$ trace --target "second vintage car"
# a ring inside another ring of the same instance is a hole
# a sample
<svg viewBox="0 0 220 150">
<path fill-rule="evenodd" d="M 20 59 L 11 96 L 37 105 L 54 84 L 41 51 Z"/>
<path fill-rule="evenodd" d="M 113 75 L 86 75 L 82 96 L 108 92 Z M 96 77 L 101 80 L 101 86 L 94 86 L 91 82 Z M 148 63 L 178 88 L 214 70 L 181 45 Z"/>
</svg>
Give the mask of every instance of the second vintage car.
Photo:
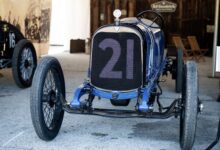
<svg viewBox="0 0 220 150">
<path fill-rule="evenodd" d="M 15 82 L 20 88 L 23 88 L 30 87 L 32 82 L 33 77 L 37 64 L 37 58 L 35 49 L 32 43 L 24 37 L 22 33 L 13 25 L 5 21 L 0 21 L 0 69 L 8 68 L 12 67 L 12 71 Z"/>
</svg>

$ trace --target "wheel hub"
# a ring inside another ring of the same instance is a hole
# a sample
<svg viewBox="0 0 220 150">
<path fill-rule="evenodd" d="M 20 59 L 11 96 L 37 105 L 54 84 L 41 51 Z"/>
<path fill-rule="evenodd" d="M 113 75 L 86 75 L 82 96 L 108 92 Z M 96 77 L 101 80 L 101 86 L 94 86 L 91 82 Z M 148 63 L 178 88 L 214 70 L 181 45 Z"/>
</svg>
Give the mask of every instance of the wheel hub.
<svg viewBox="0 0 220 150">
<path fill-rule="evenodd" d="M 48 94 L 48 100 L 50 107 L 53 107 L 55 105 L 56 99 L 56 95 L 55 91 L 51 90 Z"/>
<path fill-rule="evenodd" d="M 32 66 L 31 62 L 30 61 L 26 59 L 24 63 L 24 67 L 27 68 Z"/>
</svg>

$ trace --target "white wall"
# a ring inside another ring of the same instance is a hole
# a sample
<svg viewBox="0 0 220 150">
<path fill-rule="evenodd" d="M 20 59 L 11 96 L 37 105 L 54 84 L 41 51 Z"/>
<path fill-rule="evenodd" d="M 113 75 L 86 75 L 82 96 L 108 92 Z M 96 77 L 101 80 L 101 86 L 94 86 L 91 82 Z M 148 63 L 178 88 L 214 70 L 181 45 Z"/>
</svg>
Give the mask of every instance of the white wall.
<svg viewBox="0 0 220 150">
<path fill-rule="evenodd" d="M 220 21 L 220 7 L 219 9 L 220 4 L 220 0 L 216 0 L 215 18 L 215 30 L 214 35 L 213 50 L 213 63 L 212 76 L 215 77 L 215 73 L 218 72 L 220 72 L 220 45 L 217 44 L 218 38 L 220 38 L 220 35 L 218 35 L 218 30 L 220 30 L 219 26 L 220 27 L 219 23 Z"/>
<path fill-rule="evenodd" d="M 70 44 L 70 39 L 76 39 L 80 38 L 81 39 L 85 39 L 90 37 L 90 0 L 62 0 L 64 1 L 56 0 L 52 0 L 52 6 L 51 23 L 50 40 L 50 44 L 55 44 L 64 45 L 64 50 L 69 50 Z"/>
</svg>

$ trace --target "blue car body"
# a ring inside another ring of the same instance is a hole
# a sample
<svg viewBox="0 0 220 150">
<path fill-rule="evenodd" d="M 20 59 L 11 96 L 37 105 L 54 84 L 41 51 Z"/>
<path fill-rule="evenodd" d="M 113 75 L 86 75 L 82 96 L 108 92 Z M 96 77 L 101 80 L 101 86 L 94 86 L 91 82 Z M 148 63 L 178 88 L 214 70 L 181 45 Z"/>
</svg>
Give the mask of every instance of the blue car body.
<svg viewBox="0 0 220 150">
<path fill-rule="evenodd" d="M 136 99 L 141 98 L 141 102 L 138 107 L 139 110 L 145 112 L 149 109 L 148 102 L 150 94 L 154 90 L 157 85 L 159 77 L 161 76 L 165 67 L 167 61 L 164 54 L 164 34 L 157 24 L 154 25 L 154 27 L 149 27 L 145 25 L 149 25 L 153 22 L 147 19 L 143 19 L 142 18 L 140 22 L 137 18 L 126 18 L 121 20 L 119 25 L 115 25 L 113 24 L 104 26 L 98 29 L 94 35 L 92 41 L 91 57 L 93 57 L 94 45 L 94 40 L 98 34 L 105 32 L 105 34 L 109 34 L 113 32 L 117 34 L 117 33 L 121 33 L 126 31 L 119 31 L 124 29 L 134 31 L 141 35 L 142 40 L 141 45 L 143 47 L 141 59 L 143 64 L 141 70 L 142 68 L 142 72 L 143 80 L 141 86 L 135 89 L 129 90 L 118 90 L 104 89 L 96 86 L 91 83 L 92 73 L 92 61 L 90 61 L 90 67 L 88 73 L 88 80 L 83 83 L 82 85 L 77 88 L 75 92 L 72 100 L 70 106 L 74 108 L 80 107 L 80 97 L 84 95 L 89 93 L 94 96 L 101 98 L 109 99 L 113 99 L 118 101 L 128 99 Z M 99 57 L 95 59 L 100 59 Z"/>
<path fill-rule="evenodd" d="M 149 10 L 144 11 L 138 14 L 136 18 L 131 18 L 119 19 L 121 11 L 116 9 L 113 13 L 115 17 L 115 23 L 103 26 L 96 31 L 92 37 L 90 61 L 87 79 L 74 91 L 72 101 L 69 103 L 65 98 L 65 81 L 61 66 L 56 58 L 52 57 L 44 57 L 40 63 L 37 69 L 33 85 L 31 96 L 31 111 L 32 121 L 36 132 L 41 139 L 46 140 L 52 140 L 58 133 L 62 123 L 64 112 L 82 115 L 92 115 L 115 118 L 144 118 L 165 119 L 171 117 L 180 117 L 180 147 L 184 150 L 188 150 L 192 149 L 195 137 L 198 112 L 202 110 L 203 106 L 199 100 L 198 95 L 198 83 L 197 68 L 195 62 L 189 60 L 184 65 L 182 49 L 176 50 L 176 58 L 170 57 L 164 50 L 164 34 L 161 29 L 163 26 L 163 19 L 161 15 L 155 11 Z M 172 78 L 176 80 L 176 92 L 182 92 L 181 97 L 173 100 L 171 104 L 165 107 L 160 102 L 160 97 L 162 90 L 159 84 L 162 80 L 159 80 L 160 76 L 168 74 L 172 73 Z M 111 104 L 115 106 L 127 106 L 131 100 L 136 101 L 135 110 L 125 109 L 99 108 L 93 107 L 93 101 L 95 97 L 107 100 L 110 100 Z M 143 18 L 148 18 L 144 15 L 149 15 L 149 20 Z M 154 111 L 154 103 L 157 107 Z"/>
</svg>

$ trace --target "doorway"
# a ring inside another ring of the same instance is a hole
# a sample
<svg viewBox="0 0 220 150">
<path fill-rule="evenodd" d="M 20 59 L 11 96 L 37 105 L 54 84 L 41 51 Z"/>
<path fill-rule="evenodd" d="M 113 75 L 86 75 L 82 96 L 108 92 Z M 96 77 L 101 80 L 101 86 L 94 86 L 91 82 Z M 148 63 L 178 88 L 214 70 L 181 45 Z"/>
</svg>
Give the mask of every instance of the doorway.
<svg viewBox="0 0 220 150">
<path fill-rule="evenodd" d="M 57 0 L 53 0 L 52 3 L 51 23 L 50 42 L 50 47 L 49 54 L 59 53 L 65 51 L 69 51 L 70 47 L 70 40 L 73 39 L 86 39 L 90 37 L 90 0 L 85 0 L 81 1 L 77 0 L 67 0 L 63 1 Z"/>
</svg>

